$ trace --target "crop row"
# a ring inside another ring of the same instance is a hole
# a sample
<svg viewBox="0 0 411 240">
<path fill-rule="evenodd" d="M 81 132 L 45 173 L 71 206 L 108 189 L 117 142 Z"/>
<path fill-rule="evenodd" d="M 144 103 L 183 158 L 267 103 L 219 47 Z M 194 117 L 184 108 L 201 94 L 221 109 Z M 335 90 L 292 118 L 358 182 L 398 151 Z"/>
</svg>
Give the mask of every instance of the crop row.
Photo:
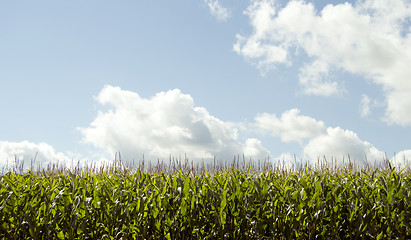
<svg viewBox="0 0 411 240">
<path fill-rule="evenodd" d="M 67 172 L 57 174 L 47 173 L 34 173 L 16 174 L 10 171 L 0 177 L 0 238 L 9 239 L 266 239 L 411 239 L 411 179 L 409 174 L 387 171 L 338 172 L 305 170 L 298 173 L 281 173 L 270 171 L 262 173 L 252 173 L 245 171 L 227 171 L 216 174 L 194 174 L 179 172 L 171 173 L 150 173 L 143 171 L 132 173 L 124 171 L 109 174 L 84 172 L 75 174 Z"/>
</svg>

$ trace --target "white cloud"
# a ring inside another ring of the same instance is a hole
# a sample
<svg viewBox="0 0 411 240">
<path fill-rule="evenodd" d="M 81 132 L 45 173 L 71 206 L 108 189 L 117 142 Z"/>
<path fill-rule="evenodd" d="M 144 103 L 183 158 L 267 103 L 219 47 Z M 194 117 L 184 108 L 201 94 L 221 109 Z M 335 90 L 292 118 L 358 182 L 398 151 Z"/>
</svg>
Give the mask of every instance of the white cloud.
<svg viewBox="0 0 411 240">
<path fill-rule="evenodd" d="M 405 167 L 411 168 L 411 149 L 407 150 L 404 150 L 398 153 L 391 159 L 390 160 L 390 164 L 391 162 L 392 166 L 398 168 L 396 169 L 400 169 L 407 168 Z"/>
<path fill-rule="evenodd" d="M 220 0 L 204 0 L 204 1 L 207 5 L 209 8 L 211 15 L 215 17 L 218 21 L 226 21 L 231 15 L 230 11 L 226 8 L 221 5 L 219 1 Z"/>
<path fill-rule="evenodd" d="M 324 134 L 325 130 L 324 123 L 307 116 L 303 116 L 299 115 L 300 110 L 296 109 L 292 109 L 285 112 L 281 115 L 281 118 L 277 118 L 275 114 L 271 114 L 265 113 L 258 115 L 255 119 L 257 127 L 262 130 L 267 132 L 272 135 L 280 137 L 282 141 L 287 142 L 297 141 L 298 142 L 302 142 L 303 139 L 312 138 Z"/>
<path fill-rule="evenodd" d="M 290 0 L 286 6 L 282 7 L 273 0 L 254 0 L 245 12 L 249 18 L 253 31 L 250 36 L 237 35 L 237 40 L 233 47 L 235 51 L 250 61 L 259 68 L 265 70 L 273 68 L 278 64 L 291 64 L 293 54 L 298 55 L 301 49 L 312 60 L 300 69 L 299 80 L 306 94 L 327 96 L 344 91 L 340 83 L 329 79 L 329 73 L 338 70 L 360 75 L 370 79 L 376 84 L 382 86 L 386 99 L 385 103 L 386 107 L 385 122 L 403 125 L 411 125 L 411 95 L 411 69 L 408 64 L 411 60 L 411 30 L 409 23 L 411 16 L 411 2 L 403 0 L 369 0 L 359 1 L 354 5 L 347 3 L 334 5 L 330 4 L 318 11 L 311 2 L 299 0 Z"/>
<path fill-rule="evenodd" d="M 269 158 L 270 156 L 269 152 L 264 148 L 260 140 L 259 140 L 255 138 L 250 138 L 246 140 L 246 143 L 243 149 L 243 152 L 245 156 L 259 156 L 260 158 L 260 160 L 264 160 L 265 158 Z"/>
<path fill-rule="evenodd" d="M 330 79 L 329 71 L 329 67 L 327 63 L 316 60 L 310 64 L 305 66 L 300 71 L 299 78 L 300 84 L 304 85 L 304 93 L 308 95 L 326 96 L 339 95 L 345 92 L 346 90 L 340 86 L 337 82 L 328 80 L 326 79 Z"/>
<path fill-rule="evenodd" d="M 66 155 L 60 152 L 56 152 L 53 147 L 45 143 L 38 143 L 38 144 L 26 141 L 20 142 L 16 142 L 0 141 L 0 167 L 18 167 L 14 164 L 23 164 L 24 170 L 32 168 L 37 169 L 38 167 L 43 168 L 50 164 L 56 164 L 61 167 L 69 166 L 67 165 L 72 163 L 72 159 Z"/>
<path fill-rule="evenodd" d="M 360 114 L 363 118 L 368 116 L 371 112 L 370 107 L 371 100 L 370 99 L 367 95 L 363 94 L 362 97 L 359 107 Z"/>
<path fill-rule="evenodd" d="M 191 96 L 182 93 L 177 89 L 159 93 L 148 99 L 142 98 L 136 93 L 111 86 L 105 86 L 96 99 L 100 104 L 110 106 L 107 111 L 100 111 L 88 128 L 79 128 L 83 135 L 83 139 L 86 143 L 90 143 L 112 155 L 120 151 L 125 161 L 129 161 L 133 159 L 140 159 L 144 153 L 146 160 L 154 160 L 158 158 L 167 160 L 170 155 L 176 157 L 187 155 L 189 159 L 194 160 L 204 158 L 210 158 L 215 156 L 223 160 L 232 159 L 233 155 L 245 153 L 248 157 L 263 159 L 271 154 L 262 146 L 260 141 L 253 139 L 249 139 L 243 144 L 237 140 L 238 135 L 237 129 L 231 128 L 232 124 L 224 122 L 209 114 L 205 108 L 196 107 Z"/>
<path fill-rule="evenodd" d="M 353 132 L 348 130 L 344 130 L 338 127 L 326 127 L 322 121 L 319 121 L 308 116 L 301 116 L 299 109 L 292 109 L 284 112 L 279 119 L 273 114 L 262 113 L 255 118 L 257 128 L 261 131 L 268 133 L 274 136 L 279 136 L 283 142 L 287 142 L 296 141 L 302 144 L 303 148 L 303 155 L 302 164 L 308 161 L 312 165 L 316 165 L 319 157 L 323 162 L 324 158 L 329 163 L 334 163 L 338 165 L 342 164 L 344 158 L 347 165 L 349 155 L 352 161 L 355 160 L 357 165 L 364 165 L 366 158 L 371 165 L 382 163 L 384 159 L 384 153 L 376 148 L 371 143 L 362 140 Z M 280 160 L 284 159 L 288 163 L 299 164 L 294 162 L 294 157 L 288 153 L 280 156 Z M 302 141 L 307 138 L 307 143 Z"/>
<path fill-rule="evenodd" d="M 271 7 L 274 3 L 274 1 L 254 1 L 244 13 L 249 16 L 254 31 L 253 35 L 248 38 L 242 36 L 238 34 L 236 35 L 237 41 L 233 47 L 234 51 L 252 61 L 254 60 L 257 67 L 263 72 L 273 68 L 275 63 L 286 63 L 288 54 L 286 44 L 282 45 L 275 45 L 265 40 L 271 37 L 266 34 L 270 34 L 272 29 L 272 19 L 275 14 L 275 9 Z"/>
<path fill-rule="evenodd" d="M 366 159 L 370 165 L 380 164 L 384 159 L 384 153 L 376 148 L 370 143 L 359 138 L 356 133 L 348 130 L 344 130 L 338 127 L 334 128 L 329 127 L 326 134 L 311 139 L 305 147 L 304 145 L 304 151 L 305 157 L 308 157 L 312 164 L 316 164 L 319 157 L 322 162 L 324 156 L 328 163 L 334 163 L 338 165 L 347 164 L 348 162 L 348 158 L 349 156 L 353 164 L 359 165 L 363 165 Z"/>
<path fill-rule="evenodd" d="M 291 169 L 298 169 L 298 168 L 303 166 L 305 164 L 296 159 L 295 155 L 288 153 L 284 153 L 279 156 L 273 159 L 276 166 L 280 168 Z"/>
</svg>

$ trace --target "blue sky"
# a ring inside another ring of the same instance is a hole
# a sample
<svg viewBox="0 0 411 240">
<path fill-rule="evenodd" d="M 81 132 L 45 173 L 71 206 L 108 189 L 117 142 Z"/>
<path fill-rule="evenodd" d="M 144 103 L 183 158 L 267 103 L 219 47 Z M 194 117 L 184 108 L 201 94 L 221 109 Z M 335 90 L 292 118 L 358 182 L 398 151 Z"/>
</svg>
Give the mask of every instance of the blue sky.
<svg viewBox="0 0 411 240">
<path fill-rule="evenodd" d="M 411 2 L 404 0 L 322 1 L 284 1 L 266 0 L 244 1 L 222 0 L 176 1 L 86 1 L 0 1 L 0 108 L 2 112 L 0 120 L 0 164 L 7 165 L 16 157 L 28 163 L 37 153 L 36 160 L 42 163 L 80 161 L 98 162 L 113 159 L 115 152 L 120 151 L 125 160 L 145 158 L 154 159 L 187 154 L 192 160 L 215 156 L 223 160 L 242 153 L 252 158 L 287 159 L 294 154 L 303 161 L 315 162 L 316 156 L 341 158 L 349 154 L 357 158 L 381 159 L 385 152 L 390 159 L 396 153 L 411 159 L 411 73 L 408 66 L 411 61 Z"/>
</svg>

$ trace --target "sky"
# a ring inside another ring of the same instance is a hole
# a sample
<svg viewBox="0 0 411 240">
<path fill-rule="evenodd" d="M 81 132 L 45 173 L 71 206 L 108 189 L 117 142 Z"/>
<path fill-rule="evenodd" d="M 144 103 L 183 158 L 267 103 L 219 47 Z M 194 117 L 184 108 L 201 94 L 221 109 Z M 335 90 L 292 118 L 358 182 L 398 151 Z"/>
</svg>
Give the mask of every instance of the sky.
<svg viewBox="0 0 411 240">
<path fill-rule="evenodd" d="M 110 1 L 102 0 L 42 1 L 0 1 L 0 168 L 13 166 L 16 159 L 28 166 L 33 161 L 41 167 L 54 163 L 67 166 L 112 161 L 120 151 L 122 161 L 154 161 L 185 157 L 195 162 L 215 158 L 222 161 L 231 161 L 235 156 L 293 164 L 294 160 L 313 165 L 320 159 L 345 165 L 348 157 L 359 164 L 369 163 L 377 165 L 387 159 L 397 167 L 405 166 L 411 158 L 411 0 L 360 0 L 356 1 L 292 0 L 250 0 Z"/>
</svg>

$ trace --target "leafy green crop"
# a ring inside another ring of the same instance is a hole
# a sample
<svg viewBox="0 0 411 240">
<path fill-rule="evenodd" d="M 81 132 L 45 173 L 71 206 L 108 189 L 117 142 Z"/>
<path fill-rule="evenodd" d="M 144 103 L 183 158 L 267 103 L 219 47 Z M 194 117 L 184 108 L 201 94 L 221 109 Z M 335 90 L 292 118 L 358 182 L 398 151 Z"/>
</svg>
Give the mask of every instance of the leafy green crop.
<svg viewBox="0 0 411 240">
<path fill-rule="evenodd" d="M 235 170 L 196 174 L 179 170 L 172 173 L 160 172 L 155 173 L 139 170 L 134 173 L 123 171 L 94 173 L 90 171 L 75 173 L 68 171 L 58 173 L 30 172 L 19 174 L 8 172 L 0 177 L 0 238 L 5 239 L 398 239 L 411 239 L 410 215 L 411 211 L 411 179 L 409 174 L 391 170 L 347 171 L 315 171 L 306 169 L 299 172 L 283 172 L 275 171 L 255 172 Z"/>
</svg>

